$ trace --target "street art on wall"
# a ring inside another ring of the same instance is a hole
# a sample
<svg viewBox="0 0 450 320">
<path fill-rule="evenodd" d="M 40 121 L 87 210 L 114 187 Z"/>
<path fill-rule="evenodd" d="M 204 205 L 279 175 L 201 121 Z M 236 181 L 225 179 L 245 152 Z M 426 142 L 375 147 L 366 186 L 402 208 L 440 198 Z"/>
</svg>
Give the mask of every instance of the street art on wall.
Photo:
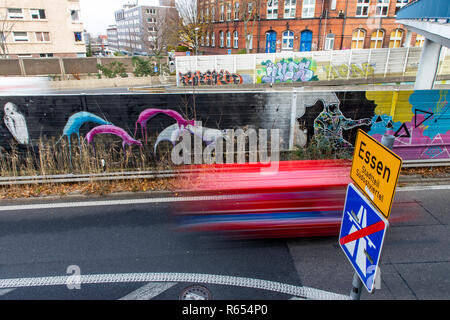
<svg viewBox="0 0 450 320">
<path fill-rule="evenodd" d="M 317 67 L 314 60 L 307 58 L 302 58 L 301 60 L 289 58 L 287 59 L 283 59 L 274 62 L 270 60 L 267 60 L 261 63 L 262 67 L 257 70 L 257 83 L 277 83 L 296 82 L 317 81 L 318 77 L 314 74 Z"/>
<path fill-rule="evenodd" d="M 243 80 L 242 76 L 236 73 L 231 73 L 228 71 L 221 70 L 218 72 L 215 70 L 211 71 L 207 70 L 209 71 L 203 72 L 198 71 L 194 72 L 190 71 L 184 74 L 179 73 L 179 79 L 182 84 L 186 86 L 214 85 L 242 84 Z"/>
<path fill-rule="evenodd" d="M 170 109 L 162 109 L 150 108 L 141 112 L 135 124 L 135 130 L 134 134 L 135 138 L 136 136 L 138 125 L 138 123 L 141 127 L 141 134 L 143 139 L 145 136 L 145 140 L 147 143 L 147 123 L 150 119 L 159 114 L 164 114 L 176 120 L 179 127 L 185 127 L 188 125 L 194 125 L 194 120 L 188 120 L 184 119 L 182 115 L 175 111 Z"/>
<path fill-rule="evenodd" d="M 3 107 L 3 120 L 0 124 L 0 144 L 2 155 L 15 145 L 18 151 L 39 150 L 41 140 L 59 142 L 66 137 L 73 152 L 70 140 L 75 133 L 79 141 L 84 138 L 92 146 L 93 142 L 107 144 L 120 139 L 123 148 L 128 145 L 132 146 L 131 151 L 144 150 L 146 154 L 156 154 L 164 140 L 174 146 L 186 131 L 195 137 L 201 136 L 204 144 L 212 146 L 217 138 L 226 138 L 226 129 L 238 129 L 247 128 L 280 130 L 280 149 L 286 150 L 297 141 L 301 141 L 301 147 L 320 140 L 327 141 L 332 148 L 352 148 L 359 127 L 379 141 L 384 133 L 389 133 L 395 136 L 394 152 L 404 159 L 426 159 L 449 158 L 450 131 L 449 96 L 446 90 L 384 92 L 383 91 L 309 92 L 244 92 L 186 94 L 143 94 L 68 96 L 59 95 L 40 97 L 0 97 L 0 103 Z M 111 138 L 97 138 L 100 134 Z"/>
<path fill-rule="evenodd" d="M 344 116 L 339 107 L 339 103 L 331 103 L 331 104 L 324 102 L 324 108 L 323 110 L 314 121 L 314 134 L 316 140 L 325 139 L 333 149 L 348 148 L 354 147 L 350 142 L 346 141 L 343 136 L 343 130 L 348 130 L 357 127 L 371 124 L 371 119 L 365 118 L 356 120 L 347 118 Z"/>
<path fill-rule="evenodd" d="M 19 144 L 28 145 L 29 141 L 29 135 L 25 118 L 22 113 L 19 112 L 16 105 L 10 102 L 7 102 L 4 107 L 4 122 L 7 128 L 11 134 Z"/>
<path fill-rule="evenodd" d="M 393 107 L 388 105 L 387 99 L 377 92 L 367 92 L 367 98 L 379 102 L 372 120 L 374 124 L 369 132 L 371 136 L 380 141 L 385 131 L 395 136 L 394 150 L 398 155 L 404 159 L 427 159 L 450 158 L 450 153 L 448 149 L 450 142 L 450 115 L 447 90 L 422 90 L 403 94 L 398 99 L 392 116 L 390 110 Z"/>
<path fill-rule="evenodd" d="M 95 152 L 95 148 L 93 142 L 95 135 L 100 134 L 111 134 L 119 137 L 123 140 L 122 145 L 123 150 L 125 154 L 125 145 L 132 145 L 143 146 L 142 142 L 133 138 L 123 129 L 113 125 L 101 125 L 94 128 L 86 134 L 86 139 L 88 143 L 93 145 Z"/>
<path fill-rule="evenodd" d="M 367 63 L 363 63 L 359 65 L 354 63 L 349 65 L 344 63 L 339 65 L 333 65 L 329 64 L 323 66 L 323 70 L 326 74 L 327 79 L 337 79 L 358 78 L 364 78 L 373 76 L 375 71 L 375 64 Z"/>
</svg>

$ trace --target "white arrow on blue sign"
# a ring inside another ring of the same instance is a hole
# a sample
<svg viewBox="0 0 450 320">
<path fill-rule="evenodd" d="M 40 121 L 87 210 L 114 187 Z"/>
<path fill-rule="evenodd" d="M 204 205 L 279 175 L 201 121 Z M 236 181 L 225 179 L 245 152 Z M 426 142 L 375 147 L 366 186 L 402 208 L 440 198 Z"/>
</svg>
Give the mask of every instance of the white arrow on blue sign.
<svg viewBox="0 0 450 320">
<path fill-rule="evenodd" d="M 380 257 L 386 231 L 388 227 L 388 221 L 372 206 L 370 202 L 353 184 L 349 184 L 343 213 L 339 240 L 339 244 L 357 273 L 367 290 L 371 293 L 373 290 Z"/>
</svg>

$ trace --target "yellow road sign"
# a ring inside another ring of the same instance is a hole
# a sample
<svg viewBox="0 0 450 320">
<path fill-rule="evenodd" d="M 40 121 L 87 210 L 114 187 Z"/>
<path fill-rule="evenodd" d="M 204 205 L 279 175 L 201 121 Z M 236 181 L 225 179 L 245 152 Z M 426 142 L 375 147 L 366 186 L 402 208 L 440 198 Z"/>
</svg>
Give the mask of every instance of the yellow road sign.
<svg viewBox="0 0 450 320">
<path fill-rule="evenodd" d="M 351 173 L 351 178 L 355 183 L 364 193 L 387 219 L 389 218 L 392 204 L 399 175 L 402 165 L 402 159 L 397 155 L 367 134 L 363 130 L 359 129 L 355 145 Z"/>
</svg>

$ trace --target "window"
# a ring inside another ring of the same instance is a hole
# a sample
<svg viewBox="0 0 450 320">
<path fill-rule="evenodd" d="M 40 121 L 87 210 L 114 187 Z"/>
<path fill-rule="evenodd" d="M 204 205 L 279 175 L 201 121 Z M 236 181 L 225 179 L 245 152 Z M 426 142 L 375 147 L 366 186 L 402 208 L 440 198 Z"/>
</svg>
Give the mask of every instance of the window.
<svg viewBox="0 0 450 320">
<path fill-rule="evenodd" d="M 75 22 L 79 22 L 80 20 L 80 11 L 78 10 L 71 10 L 70 12 L 72 21 Z"/>
<path fill-rule="evenodd" d="M 215 8 L 213 5 L 211 8 L 211 21 L 214 22 L 215 20 Z"/>
<path fill-rule="evenodd" d="M 403 35 L 403 31 L 400 29 L 396 29 L 391 32 L 390 37 L 389 48 L 397 48 L 401 47 L 402 43 Z"/>
<path fill-rule="evenodd" d="M 231 20 L 231 16 L 232 10 L 231 3 L 227 3 L 227 14 L 226 12 L 227 17 L 227 21 L 230 21 Z"/>
<path fill-rule="evenodd" d="M 397 16 L 398 11 L 407 4 L 409 0 L 396 0 L 395 16 L 396 14 Z"/>
<path fill-rule="evenodd" d="M 209 7 L 207 7 L 206 10 L 206 20 L 209 21 L 210 21 Z"/>
<path fill-rule="evenodd" d="M 212 32 L 211 37 L 211 46 L 214 47 L 215 47 L 215 34 L 216 33 Z"/>
<path fill-rule="evenodd" d="M 381 30 L 377 30 L 373 32 L 371 37 L 370 48 L 382 48 L 384 36 L 384 32 Z"/>
<path fill-rule="evenodd" d="M 146 13 L 149 14 L 156 14 L 156 9 L 146 9 Z"/>
<path fill-rule="evenodd" d="M 284 11 L 284 18 L 295 18 L 296 10 L 296 0 L 285 0 Z"/>
<path fill-rule="evenodd" d="M 36 41 L 41 42 L 49 42 L 50 40 L 49 32 L 37 32 L 35 33 L 36 39 Z"/>
<path fill-rule="evenodd" d="M 32 19 L 37 20 L 42 19 L 46 19 L 45 9 L 30 9 L 30 14 Z"/>
<path fill-rule="evenodd" d="M 302 18 L 312 18 L 314 17 L 315 9 L 315 0 L 303 0 L 302 13 Z"/>
<path fill-rule="evenodd" d="M 29 41 L 27 32 L 13 32 L 13 38 L 15 42 L 27 42 Z"/>
<path fill-rule="evenodd" d="M 207 32 L 206 37 L 206 46 L 210 46 L 210 36 L 209 32 Z"/>
<path fill-rule="evenodd" d="M 415 46 L 418 47 L 423 47 L 425 39 L 425 37 L 419 34 L 417 34 L 416 39 Z"/>
<path fill-rule="evenodd" d="M 0 44 L 2 42 L 6 42 L 6 38 L 3 32 L 0 31 Z"/>
<path fill-rule="evenodd" d="M 336 10 L 336 0 L 331 0 L 330 10 Z"/>
<path fill-rule="evenodd" d="M 356 15 L 358 17 L 366 17 L 368 16 L 370 0 L 357 0 Z"/>
<path fill-rule="evenodd" d="M 390 0 L 377 0 L 376 9 L 376 16 L 381 17 L 385 17 L 388 15 L 388 11 L 389 5 Z"/>
<path fill-rule="evenodd" d="M 334 48 L 334 41 L 335 37 L 334 34 L 330 33 L 326 35 L 325 41 L 325 45 L 324 50 L 333 50 Z"/>
<path fill-rule="evenodd" d="M 268 0 L 267 7 L 267 19 L 276 19 L 278 14 L 278 0 Z"/>
<path fill-rule="evenodd" d="M 23 14 L 22 9 L 16 8 L 8 8 L 8 17 L 11 19 L 22 19 L 24 18 Z"/>
<path fill-rule="evenodd" d="M 293 49 L 294 32 L 289 30 L 282 33 L 282 49 Z"/>
<path fill-rule="evenodd" d="M 82 33 L 80 32 L 74 32 L 75 43 L 76 42 L 80 42 L 84 41 L 82 39 Z"/>
<path fill-rule="evenodd" d="M 201 42 L 200 40 L 201 46 L 203 46 L 205 45 L 205 40 L 204 36 L 201 36 Z"/>
<path fill-rule="evenodd" d="M 234 7 L 234 20 L 239 20 L 239 2 L 235 2 Z"/>
<path fill-rule="evenodd" d="M 233 36 L 233 46 L 234 48 L 238 48 L 238 31 L 234 31 Z"/>
<path fill-rule="evenodd" d="M 224 21 L 224 6 L 225 5 L 221 4 L 220 9 L 220 21 Z"/>
<path fill-rule="evenodd" d="M 219 45 L 220 47 L 224 47 L 224 36 L 223 31 L 220 31 L 219 36 L 219 41 L 220 41 Z"/>
<path fill-rule="evenodd" d="M 43 58 L 50 58 L 54 56 L 53 53 L 43 53 L 45 54 L 40 54 L 40 57 Z"/>
<path fill-rule="evenodd" d="M 226 45 L 228 48 L 231 47 L 231 32 L 229 31 L 227 31 L 226 38 Z"/>
<path fill-rule="evenodd" d="M 361 29 L 356 29 L 352 34 L 352 43 L 351 48 L 354 49 L 360 49 L 364 48 L 365 31 Z"/>
</svg>

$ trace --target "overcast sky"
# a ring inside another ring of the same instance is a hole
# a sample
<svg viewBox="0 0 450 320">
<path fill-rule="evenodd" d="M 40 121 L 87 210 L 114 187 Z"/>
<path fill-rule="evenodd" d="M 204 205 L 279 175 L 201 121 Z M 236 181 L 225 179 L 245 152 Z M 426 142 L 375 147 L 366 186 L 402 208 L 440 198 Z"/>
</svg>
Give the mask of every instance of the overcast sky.
<svg viewBox="0 0 450 320">
<path fill-rule="evenodd" d="M 122 7 L 123 4 L 130 2 L 134 2 L 137 0 L 80 0 L 81 14 L 84 29 L 94 35 L 106 34 L 106 30 L 108 26 L 115 23 L 114 16 L 114 12 Z M 157 0 L 139 0 L 139 4 L 141 5 L 156 4 L 160 2 Z"/>
</svg>

